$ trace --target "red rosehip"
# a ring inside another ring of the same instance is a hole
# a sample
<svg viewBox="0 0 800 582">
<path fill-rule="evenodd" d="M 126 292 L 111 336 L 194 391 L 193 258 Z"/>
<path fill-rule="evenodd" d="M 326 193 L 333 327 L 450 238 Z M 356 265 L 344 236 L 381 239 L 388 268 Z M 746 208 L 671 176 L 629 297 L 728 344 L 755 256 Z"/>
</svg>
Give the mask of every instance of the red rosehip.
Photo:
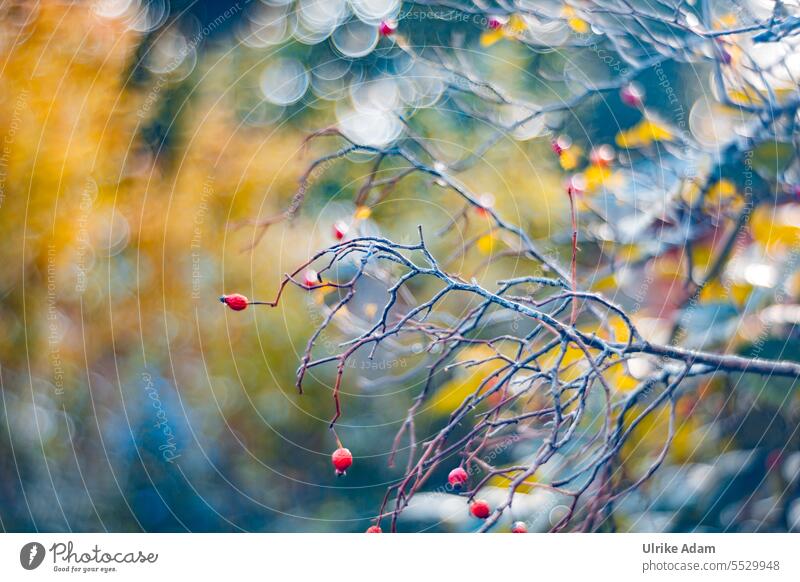
<svg viewBox="0 0 800 582">
<path fill-rule="evenodd" d="M 461 467 L 457 467 L 450 472 L 448 476 L 448 482 L 454 489 L 459 490 L 465 485 L 468 480 L 468 475 L 465 470 Z"/>
<path fill-rule="evenodd" d="M 488 209 L 493 208 L 495 201 L 495 197 L 490 193 L 485 193 L 479 197 L 478 202 L 481 205 L 476 208 L 477 213 L 482 216 L 488 216 Z"/>
<path fill-rule="evenodd" d="M 377 525 L 373 525 L 368 528 L 365 533 L 371 533 L 369 534 L 376 533 L 382 533 L 382 529 Z"/>
<path fill-rule="evenodd" d="M 348 224 L 343 221 L 337 221 L 333 227 L 333 231 L 334 235 L 337 240 L 342 240 L 346 235 L 349 229 Z"/>
<path fill-rule="evenodd" d="M 514 533 L 526 533 L 528 532 L 527 527 L 525 523 L 521 521 L 517 521 L 512 525 L 511 532 Z"/>
<path fill-rule="evenodd" d="M 490 16 L 487 20 L 487 25 L 489 29 L 493 30 L 497 30 L 501 28 L 506 24 L 507 20 L 506 18 L 499 16 Z"/>
<path fill-rule="evenodd" d="M 585 191 L 587 186 L 585 177 L 581 172 L 570 177 L 567 181 L 565 188 L 569 194 L 574 195 L 582 195 Z"/>
<path fill-rule="evenodd" d="M 249 303 L 248 299 L 244 295 L 238 294 L 232 294 L 230 295 L 224 295 L 219 298 L 221 302 L 225 303 L 229 308 L 235 311 L 240 311 L 246 309 Z"/>
<path fill-rule="evenodd" d="M 593 149 L 590 154 L 590 160 L 592 164 L 605 167 L 609 165 L 614 160 L 615 154 L 614 150 L 609 144 L 604 144 Z"/>
<path fill-rule="evenodd" d="M 473 516 L 480 519 L 484 519 L 488 518 L 491 513 L 490 505 L 485 501 L 480 499 L 474 501 L 470 506 L 470 511 Z"/>
<path fill-rule="evenodd" d="M 379 32 L 380 36 L 385 37 L 389 36 L 395 33 L 397 26 L 397 22 L 394 20 L 387 20 L 381 22 L 379 26 Z"/>
<path fill-rule="evenodd" d="M 351 453 L 347 448 L 341 447 L 334 451 L 331 458 L 337 475 L 339 476 L 344 475 L 346 471 L 353 463 L 353 458 Z"/>
<path fill-rule="evenodd" d="M 621 100 L 627 105 L 631 107 L 638 108 L 642 107 L 645 95 L 644 89 L 638 83 L 630 83 L 621 89 L 620 94 Z"/>
<path fill-rule="evenodd" d="M 318 273 L 314 270 L 309 268 L 305 270 L 303 283 L 306 287 L 310 288 L 320 283 L 319 282 Z"/>
<path fill-rule="evenodd" d="M 556 155 L 560 157 L 564 151 L 570 148 L 572 144 L 572 139 L 565 135 L 561 135 L 556 138 L 552 140 L 551 145 L 552 150 Z"/>
</svg>

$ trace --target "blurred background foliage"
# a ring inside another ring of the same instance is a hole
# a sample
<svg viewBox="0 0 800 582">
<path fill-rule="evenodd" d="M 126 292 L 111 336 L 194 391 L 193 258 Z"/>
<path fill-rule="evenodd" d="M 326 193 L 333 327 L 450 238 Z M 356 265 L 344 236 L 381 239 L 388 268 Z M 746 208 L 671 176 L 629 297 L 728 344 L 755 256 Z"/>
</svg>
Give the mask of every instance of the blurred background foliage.
<svg viewBox="0 0 800 582">
<path fill-rule="evenodd" d="M 308 162 L 326 152 L 324 144 L 304 142 L 309 133 L 347 120 L 340 107 L 351 96 L 335 68 L 346 66 L 350 81 L 405 67 L 391 38 L 366 39 L 311 37 L 279 30 L 272 3 L 111 1 L 76 3 L 44 0 L 4 4 L 0 26 L 0 133 L 2 137 L 0 281 L 0 527 L 10 531 L 233 531 L 363 531 L 398 471 L 387 467 L 387 450 L 412 397 L 392 376 L 411 372 L 415 358 L 379 361 L 348 372 L 341 433 L 358 458 L 346 480 L 336 480 L 330 467 L 330 371 L 321 371 L 303 397 L 294 388 L 295 368 L 326 297 L 289 291 L 280 309 L 230 313 L 215 299 L 224 291 L 270 300 L 280 276 L 332 241 L 331 224 L 354 216 L 353 199 L 371 163 L 367 156 L 328 166 L 311 180 L 308 203 L 295 222 L 273 226 L 255 246 L 258 231 L 250 221 L 277 213 L 288 203 Z M 786 530 L 800 523 L 797 389 L 790 381 L 718 377 L 698 382 L 680 398 L 677 434 L 662 474 L 616 509 L 619 530 Z M 630 187 L 630 171 L 593 163 L 588 157 L 594 143 L 637 151 L 672 139 L 678 134 L 675 105 L 658 87 L 661 75 L 649 71 L 639 79 L 658 117 L 644 118 L 615 93 L 559 118 L 560 129 L 576 139 L 567 156 L 553 156 L 546 127 L 521 127 L 460 176 L 475 191 L 491 192 L 497 208 L 539 239 L 554 241 L 548 252 L 568 257 L 569 217 L 563 182 L 577 179 L 585 193 L 583 213 L 603 203 L 601 191 Z M 798 296 L 797 267 L 784 269 L 800 229 L 799 205 L 758 208 L 738 263 L 723 286 L 705 288 L 685 333 L 703 345 L 774 358 L 798 359 L 797 310 L 762 312 L 773 301 L 752 299 L 780 288 L 793 304 Z M 514 41 L 514 23 L 500 28 L 436 19 L 405 26 L 399 26 L 412 44 L 429 44 L 459 28 L 464 46 L 486 52 L 478 72 L 503 81 L 509 92 L 528 92 L 544 101 L 571 86 L 568 81 L 546 83 L 530 72 L 575 67 L 601 77 L 597 56 L 576 50 L 534 53 Z M 721 239 L 712 231 L 703 243 L 644 262 L 648 288 L 641 294 L 641 274 L 598 271 L 592 285 L 618 301 L 636 301 L 635 322 L 662 337 L 680 297 L 684 252 L 700 270 L 710 262 Z M 410 241 L 419 222 L 431 232 L 452 217 L 455 198 L 420 178 L 410 178 L 375 208 L 360 228 Z M 492 134 L 490 127 L 435 87 L 417 88 L 413 127 L 441 150 L 459 159 Z M 453 269 L 492 282 L 526 268 L 515 259 L 485 262 L 506 243 L 485 232 L 476 215 L 460 234 L 481 240 Z M 461 531 L 473 528 L 459 500 L 434 496 L 409 510 L 403 530 Z M 479 367 L 445 381 L 420 420 L 419 432 L 457 405 L 491 370 Z M 667 413 L 649 417 L 625 452 L 635 474 L 645 470 L 662 448 Z M 646 244 L 599 237 L 582 243 L 581 262 L 589 267 L 608 254 L 634 262 L 646 256 Z M 688 71 L 667 62 L 663 67 L 687 113 L 707 90 Z M 705 203 L 722 212 L 741 202 L 742 182 L 721 179 Z M 295 95 L 276 92 L 273 80 L 298 63 L 315 73 Z M 757 187 L 770 188 L 782 151 L 756 151 Z M 559 506 L 530 492 L 531 522 L 547 530 Z M 588 34 L 586 22 L 566 12 L 564 34 Z M 610 378 L 618 390 L 632 389 L 636 374 L 626 368 Z M 510 461 L 532 455 L 522 443 L 497 453 Z M 354 126 L 355 132 L 393 132 L 377 121 Z M 753 346 L 753 338 L 774 322 L 769 341 Z M 433 241 L 440 257 L 452 253 L 452 242 Z"/>
</svg>

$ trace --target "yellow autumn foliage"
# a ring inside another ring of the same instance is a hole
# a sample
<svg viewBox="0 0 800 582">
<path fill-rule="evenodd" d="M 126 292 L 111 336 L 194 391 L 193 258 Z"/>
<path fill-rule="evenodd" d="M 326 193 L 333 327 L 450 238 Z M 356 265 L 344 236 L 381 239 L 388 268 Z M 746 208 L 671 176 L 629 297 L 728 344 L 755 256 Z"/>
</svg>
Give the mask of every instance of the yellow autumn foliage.
<svg viewBox="0 0 800 582">
<path fill-rule="evenodd" d="M 754 240 L 762 246 L 766 251 L 783 250 L 796 247 L 800 242 L 800 204 L 788 204 L 778 207 L 766 205 L 757 207 L 753 212 L 750 222 L 750 231 Z"/>
<path fill-rule="evenodd" d="M 617 145 L 622 148 L 633 149 L 646 147 L 656 142 L 673 140 L 675 136 L 674 131 L 663 122 L 653 119 L 645 118 L 633 127 L 618 133 L 615 139 Z"/>
<path fill-rule="evenodd" d="M 475 393 L 483 381 L 493 372 L 502 367 L 503 362 L 499 360 L 492 360 L 475 366 L 466 366 L 467 362 L 484 360 L 495 355 L 495 351 L 486 345 L 470 346 L 461 351 L 455 360 L 465 365 L 454 368 L 454 377 L 438 389 L 436 393 L 431 399 L 430 410 L 438 414 L 449 414 L 463 402 L 466 398 Z"/>
</svg>

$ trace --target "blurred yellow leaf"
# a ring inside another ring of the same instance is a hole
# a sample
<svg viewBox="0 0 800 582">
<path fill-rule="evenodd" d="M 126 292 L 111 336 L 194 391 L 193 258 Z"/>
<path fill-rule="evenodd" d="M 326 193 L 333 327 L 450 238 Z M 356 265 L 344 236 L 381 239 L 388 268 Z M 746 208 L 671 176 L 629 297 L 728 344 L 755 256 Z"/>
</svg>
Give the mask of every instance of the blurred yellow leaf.
<svg viewBox="0 0 800 582">
<path fill-rule="evenodd" d="M 503 365 L 500 360 L 492 360 L 475 366 L 456 368 L 456 374 L 454 378 L 442 386 L 431 400 L 431 410 L 439 414 L 448 414 L 461 404 L 465 399 L 476 391 L 486 377 Z M 483 345 L 468 348 L 462 351 L 457 358 L 457 362 L 482 361 L 495 355 L 495 351 L 487 346 Z"/>
<path fill-rule="evenodd" d="M 364 220 L 369 219 L 372 213 L 371 209 L 367 206 L 358 206 L 354 214 L 354 218 L 357 220 Z"/>
<path fill-rule="evenodd" d="M 575 379 L 581 375 L 586 370 L 585 355 L 581 349 L 570 344 L 566 351 L 561 362 L 559 378 L 563 381 L 570 381 Z M 558 360 L 561 350 L 561 346 L 556 346 L 541 356 L 539 360 L 543 368 L 548 368 L 554 366 Z"/>
<path fill-rule="evenodd" d="M 590 30 L 590 26 L 588 22 L 578 17 L 577 13 L 572 6 L 566 5 L 562 10 L 562 15 L 566 20 L 569 27 L 574 31 L 580 34 L 587 34 Z"/>
<path fill-rule="evenodd" d="M 498 27 L 487 30 L 482 33 L 480 39 L 481 46 L 488 47 L 493 45 L 504 38 L 512 39 L 516 39 L 527 30 L 527 23 L 518 15 L 512 15 L 506 23 Z"/>
<path fill-rule="evenodd" d="M 694 180 L 684 180 L 680 188 L 679 195 L 684 201 L 690 205 L 694 205 L 698 201 L 701 191 L 701 186 Z"/>
<path fill-rule="evenodd" d="M 730 301 L 738 307 L 743 307 L 753 288 L 752 285 L 745 283 L 732 283 L 726 286 L 722 284 L 719 280 L 714 280 L 706 285 L 701 291 L 699 298 L 701 302 L 724 301 Z"/>
<path fill-rule="evenodd" d="M 476 245 L 479 251 L 483 254 L 488 255 L 492 253 L 495 248 L 496 238 L 492 233 L 484 235 L 477 240 Z"/>
<path fill-rule="evenodd" d="M 563 169 L 569 171 L 575 169 L 579 164 L 582 153 L 581 147 L 573 146 L 567 149 L 563 150 L 559 156 L 559 163 Z"/>
<path fill-rule="evenodd" d="M 738 21 L 736 13 L 730 12 L 716 18 L 713 25 L 715 30 L 722 30 L 726 29 L 731 28 L 737 24 Z"/>
<path fill-rule="evenodd" d="M 503 489 L 507 489 L 511 485 L 512 481 L 516 474 L 512 474 L 511 476 L 500 475 L 496 475 L 490 478 L 486 485 L 496 487 Z M 535 476 L 530 476 L 521 483 L 517 489 L 519 493 L 527 494 L 532 492 L 536 488 L 537 480 Z"/>
<path fill-rule="evenodd" d="M 654 460 L 661 451 L 666 441 L 670 415 L 669 408 L 665 407 L 653 412 L 639 422 L 622 448 L 620 456 L 621 463 L 637 466 L 639 471 L 644 471 Z M 683 463 L 691 460 L 698 445 L 701 441 L 700 432 L 700 423 L 696 415 L 685 414 L 686 407 L 681 405 L 680 409 L 685 413 L 680 415 L 676 414 L 674 437 L 668 455 L 673 463 Z M 626 426 L 644 410 L 644 406 L 636 406 L 626 413 Z"/>
<path fill-rule="evenodd" d="M 611 387 L 618 392 L 629 392 L 635 389 L 640 382 L 630 374 L 626 364 L 622 363 L 613 367 L 608 373 L 604 373 L 604 376 Z"/>
<path fill-rule="evenodd" d="M 734 183 L 727 179 L 721 179 L 709 188 L 708 197 L 715 200 L 724 200 L 736 196 L 737 190 Z"/>
<path fill-rule="evenodd" d="M 600 164 L 592 164 L 583 173 L 583 179 L 585 186 L 585 191 L 591 193 L 596 191 L 601 188 L 612 188 L 620 186 L 623 182 L 622 176 L 614 171 L 606 165 Z"/>
<path fill-rule="evenodd" d="M 505 36 L 502 28 L 497 28 L 499 29 L 487 30 L 482 33 L 480 37 L 480 42 L 481 46 L 488 47 L 493 45 L 504 38 Z"/>
<path fill-rule="evenodd" d="M 662 141 L 667 141 L 674 138 L 674 134 L 670 128 L 661 122 L 650 119 L 644 119 L 636 125 L 627 130 L 619 132 L 616 137 L 616 142 L 619 147 L 630 149 L 645 147 L 655 142 Z"/>
<path fill-rule="evenodd" d="M 521 16 L 514 14 L 510 18 L 505 28 L 510 35 L 518 36 L 523 33 L 527 30 L 527 24 Z"/>
<path fill-rule="evenodd" d="M 759 243 L 768 251 L 778 248 L 791 248 L 797 246 L 800 241 L 800 204 L 789 204 L 778 207 L 770 206 L 759 206 L 753 213 L 750 223 L 750 228 L 753 239 Z"/>
</svg>

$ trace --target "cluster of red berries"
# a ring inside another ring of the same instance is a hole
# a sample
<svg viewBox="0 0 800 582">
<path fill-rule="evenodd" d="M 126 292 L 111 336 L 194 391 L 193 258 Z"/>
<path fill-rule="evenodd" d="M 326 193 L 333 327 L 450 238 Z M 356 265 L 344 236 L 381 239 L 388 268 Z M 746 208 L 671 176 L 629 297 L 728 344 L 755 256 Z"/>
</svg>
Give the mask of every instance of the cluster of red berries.
<svg viewBox="0 0 800 582">
<path fill-rule="evenodd" d="M 337 476 L 343 476 L 353 463 L 353 456 L 349 449 L 340 446 L 331 454 L 331 460 Z M 464 468 L 459 466 L 451 470 L 448 476 L 448 483 L 455 490 L 461 490 L 468 481 L 469 477 Z M 236 311 L 240 311 L 246 308 L 250 302 L 244 295 L 238 294 L 222 295 L 219 300 L 224 303 L 230 308 Z M 475 499 L 469 506 L 470 513 L 475 517 L 481 519 L 486 519 L 490 516 L 492 511 L 488 503 L 481 499 Z M 308 288 L 318 283 L 318 274 L 309 268 L 304 275 L 304 282 Z M 511 529 L 513 533 L 527 533 L 527 528 L 523 522 L 515 522 Z M 383 533 L 379 525 L 374 525 L 367 528 L 366 533 Z"/>
</svg>

